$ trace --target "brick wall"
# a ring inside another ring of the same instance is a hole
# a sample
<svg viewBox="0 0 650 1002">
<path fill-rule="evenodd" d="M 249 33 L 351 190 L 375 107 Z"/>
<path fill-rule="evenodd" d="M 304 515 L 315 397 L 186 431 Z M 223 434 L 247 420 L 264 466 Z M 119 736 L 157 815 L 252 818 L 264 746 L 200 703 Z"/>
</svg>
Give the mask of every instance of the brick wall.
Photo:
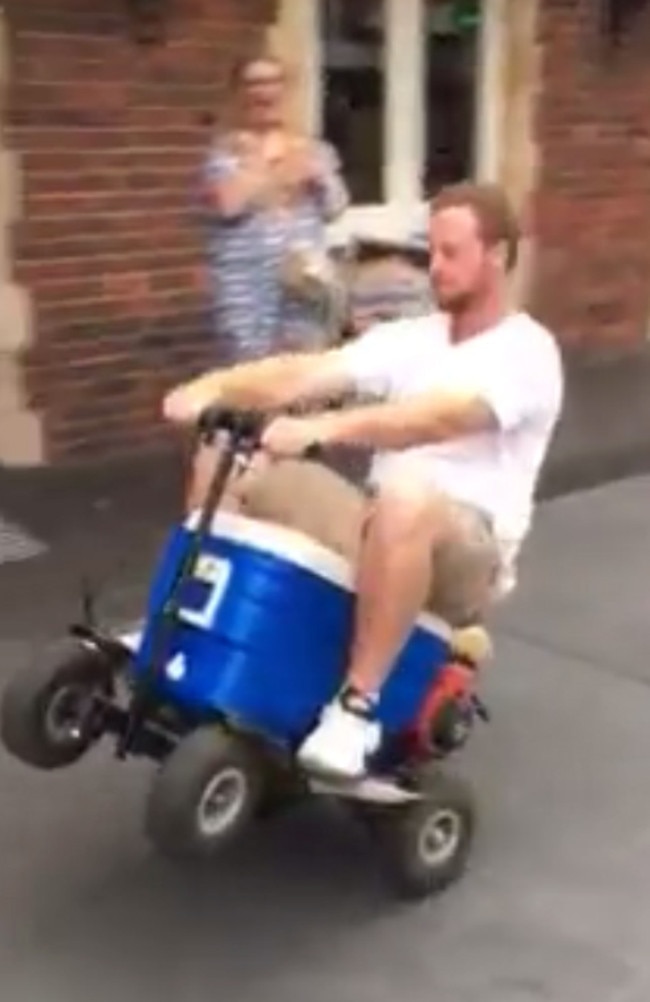
<svg viewBox="0 0 650 1002">
<path fill-rule="evenodd" d="M 234 60 L 256 45 L 273 14 L 274 0 L 168 0 L 167 44 L 140 48 L 129 34 L 126 0 L 11 0 L 6 4 L 12 59 L 6 142 L 21 154 L 23 193 L 22 215 L 13 235 L 15 278 L 32 293 L 36 340 L 25 361 L 28 387 L 35 406 L 44 412 L 48 459 L 78 460 L 149 447 L 162 432 L 155 418 L 164 386 L 200 367 L 211 351 L 205 303 L 202 234 L 192 207 L 197 173 L 210 132 L 205 117 L 225 106 L 224 79 Z"/>
<path fill-rule="evenodd" d="M 603 349 L 617 352 L 639 344 L 650 330 L 650 58 L 650 3 L 630 18 L 626 34 L 619 47 L 606 45 L 598 37 L 599 4 L 591 0 L 542 0 L 539 41 L 542 47 L 542 77 L 536 125 L 541 167 L 535 210 L 537 254 L 534 305 L 567 345 L 597 353 Z"/>
<path fill-rule="evenodd" d="M 201 231 L 192 210 L 192 195 L 202 152 L 210 134 L 204 116 L 224 107 L 224 76 L 235 57 L 255 45 L 274 14 L 277 0 L 169 0 L 168 41 L 164 46 L 139 48 L 129 37 L 126 0 L 6 0 L 12 58 L 6 141 L 22 155 L 23 214 L 13 236 L 17 278 L 32 294 L 36 340 L 25 361 L 28 388 L 33 403 L 44 412 L 48 460 L 84 460 L 150 447 L 163 433 L 155 417 L 164 386 L 203 365 L 211 349 L 203 288 Z M 535 128 L 540 164 L 538 188 L 533 201 L 537 255 L 532 305 L 568 345 L 590 350 L 636 346 L 647 331 L 650 303 L 650 13 L 639 13 L 620 49 L 609 50 L 597 38 L 597 0 L 540 0 L 539 41 L 542 67 Z"/>
</svg>

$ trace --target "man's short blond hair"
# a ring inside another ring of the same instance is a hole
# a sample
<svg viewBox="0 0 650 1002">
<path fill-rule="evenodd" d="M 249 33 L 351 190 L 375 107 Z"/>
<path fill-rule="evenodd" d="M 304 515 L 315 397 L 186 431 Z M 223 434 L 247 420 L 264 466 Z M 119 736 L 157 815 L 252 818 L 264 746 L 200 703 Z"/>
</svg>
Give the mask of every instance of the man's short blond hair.
<svg viewBox="0 0 650 1002">
<path fill-rule="evenodd" d="M 504 244 L 506 251 L 506 268 L 510 272 L 517 263 L 519 244 L 521 234 L 518 219 L 506 192 L 497 184 L 466 181 L 442 187 L 432 198 L 430 204 L 431 213 L 435 214 L 445 209 L 466 207 L 473 213 L 478 223 L 480 234 L 486 246 L 492 247 Z"/>
</svg>

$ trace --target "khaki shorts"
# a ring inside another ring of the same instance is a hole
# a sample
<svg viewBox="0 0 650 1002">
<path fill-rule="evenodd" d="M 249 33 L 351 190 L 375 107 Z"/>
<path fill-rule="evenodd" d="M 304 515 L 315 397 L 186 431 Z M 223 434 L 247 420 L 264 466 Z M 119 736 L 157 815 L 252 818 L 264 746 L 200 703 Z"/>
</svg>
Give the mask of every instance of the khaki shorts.
<svg viewBox="0 0 650 1002">
<path fill-rule="evenodd" d="M 353 563 L 357 559 L 369 510 L 370 496 L 331 470 L 317 463 L 285 460 L 246 471 L 233 482 L 228 492 L 239 510 L 248 517 L 276 523 L 304 533 Z M 424 608 L 439 615 L 453 626 L 465 626 L 481 619 L 490 603 L 500 564 L 498 546 L 486 515 L 473 507 L 450 500 L 454 524 L 454 538 L 436 547 L 432 553 L 432 587 Z"/>
</svg>

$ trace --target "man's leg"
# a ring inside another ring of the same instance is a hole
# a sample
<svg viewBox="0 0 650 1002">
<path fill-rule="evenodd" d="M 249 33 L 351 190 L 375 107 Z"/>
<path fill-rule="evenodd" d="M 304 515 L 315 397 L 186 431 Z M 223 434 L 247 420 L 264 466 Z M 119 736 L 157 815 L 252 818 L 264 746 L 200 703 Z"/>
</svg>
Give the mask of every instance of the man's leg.
<svg viewBox="0 0 650 1002">
<path fill-rule="evenodd" d="M 473 542 L 465 535 L 478 523 L 460 516 L 462 509 L 444 495 L 415 487 L 387 489 L 380 494 L 370 515 L 358 560 L 356 621 L 346 683 L 336 701 L 325 710 L 320 724 L 300 749 L 300 760 L 307 768 L 351 778 L 358 777 L 365 772 L 367 758 L 377 749 L 381 731 L 373 718 L 379 692 L 413 627 L 415 620 L 437 588 L 436 554 L 456 551 L 462 554 L 464 546 Z M 474 562 L 476 566 L 463 571 L 462 561 L 441 563 L 441 583 L 447 593 L 441 598 L 449 607 L 460 608 L 464 592 L 468 597 L 473 590 L 471 576 L 486 567 L 486 553 L 481 553 Z"/>
<path fill-rule="evenodd" d="M 416 489 L 394 488 L 382 492 L 372 506 L 360 551 L 357 569 L 357 600 L 355 629 L 347 677 L 348 684 L 362 694 L 372 697 L 378 692 L 423 607 L 432 582 L 431 551 L 447 530 L 448 516 L 446 498 Z"/>
</svg>

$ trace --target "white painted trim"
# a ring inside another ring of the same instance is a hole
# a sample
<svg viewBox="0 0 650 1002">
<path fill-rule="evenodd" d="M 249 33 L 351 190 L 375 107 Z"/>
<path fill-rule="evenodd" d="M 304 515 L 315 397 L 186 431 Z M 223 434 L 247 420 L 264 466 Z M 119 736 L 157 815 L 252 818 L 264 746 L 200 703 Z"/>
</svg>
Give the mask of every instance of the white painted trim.
<svg viewBox="0 0 650 1002">
<path fill-rule="evenodd" d="M 384 133 L 385 151 L 383 183 L 385 201 L 393 205 L 411 205 L 421 199 L 421 178 L 424 156 L 425 111 L 424 106 L 424 0 L 384 0 L 386 99 L 384 109 Z"/>
<path fill-rule="evenodd" d="M 475 132 L 475 154 L 474 174 L 477 180 L 495 182 L 500 178 L 501 156 L 503 139 L 504 101 L 502 76 L 507 54 L 507 40 L 505 32 L 507 21 L 507 0 L 482 0 L 481 28 L 478 39 L 478 61 L 477 88 L 475 105 L 476 111 L 474 128 Z"/>
<path fill-rule="evenodd" d="M 378 205 L 359 205 L 350 207 L 342 217 L 328 227 L 329 242 L 333 245 L 346 243 L 349 239 L 360 238 L 370 235 L 374 237 L 388 236 L 393 240 L 406 240 L 419 230 L 426 229 L 427 204 L 421 201 L 408 204 L 396 204 L 386 203 Z"/>
<path fill-rule="evenodd" d="M 322 131 L 322 64 L 323 60 L 321 43 L 320 20 L 321 14 L 319 0 L 288 0 L 300 24 L 300 37 L 305 40 L 305 46 L 302 50 L 304 97 L 309 132 L 319 135 Z"/>
<path fill-rule="evenodd" d="M 218 511 L 213 518 L 210 532 L 216 537 L 256 549 L 297 566 L 349 592 L 354 591 L 353 569 L 347 560 L 303 533 L 277 524 L 249 518 L 235 513 Z M 444 639 L 449 639 L 452 633 L 451 628 L 439 618 L 426 612 L 418 618 L 418 626 Z M 196 528 L 199 518 L 199 512 L 193 512 L 186 521 L 186 526 L 191 532 Z"/>
</svg>

